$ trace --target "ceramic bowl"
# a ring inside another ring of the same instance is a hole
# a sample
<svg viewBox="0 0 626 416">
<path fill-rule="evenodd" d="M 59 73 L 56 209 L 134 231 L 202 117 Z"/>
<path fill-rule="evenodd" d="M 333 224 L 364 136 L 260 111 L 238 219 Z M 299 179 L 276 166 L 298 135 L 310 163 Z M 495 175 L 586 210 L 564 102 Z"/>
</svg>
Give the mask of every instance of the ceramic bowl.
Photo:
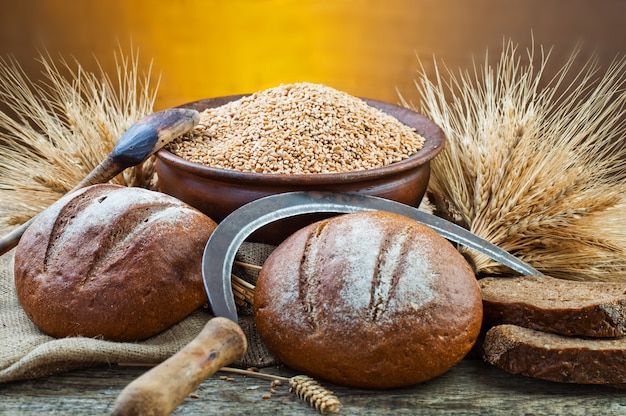
<svg viewBox="0 0 626 416">
<path fill-rule="evenodd" d="M 403 123 L 415 129 L 417 133 L 425 137 L 424 147 L 411 157 L 380 168 L 342 173 L 304 174 L 260 174 L 213 168 L 188 161 L 163 148 L 156 153 L 156 169 L 161 191 L 171 195 L 197 208 L 218 222 L 240 206 L 264 196 L 291 191 L 330 191 L 362 193 L 389 199 L 413 206 L 418 206 L 426 191 L 430 175 L 430 162 L 443 148 L 445 141 L 444 133 L 433 121 L 414 111 L 388 103 L 364 98 L 368 104 L 393 116 Z M 277 227 L 267 226 L 254 236 L 254 240 L 276 244 L 305 224 L 302 220 L 300 224 Z M 200 111 L 219 106 L 242 97 L 238 95 L 206 99 L 182 105 Z"/>
</svg>

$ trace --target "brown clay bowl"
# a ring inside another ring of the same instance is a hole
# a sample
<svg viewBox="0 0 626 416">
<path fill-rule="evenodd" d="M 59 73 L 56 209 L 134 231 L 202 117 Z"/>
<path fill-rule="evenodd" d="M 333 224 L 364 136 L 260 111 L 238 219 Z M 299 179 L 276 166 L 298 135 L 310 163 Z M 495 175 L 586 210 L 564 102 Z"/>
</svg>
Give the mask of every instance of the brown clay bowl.
<svg viewBox="0 0 626 416">
<path fill-rule="evenodd" d="M 156 169 L 161 191 L 177 198 L 200 210 L 218 223 L 234 210 L 247 203 L 265 196 L 290 191 L 332 191 L 361 193 L 393 200 L 413 206 L 418 206 L 426 191 L 430 175 L 430 162 L 443 148 L 445 141 L 444 133 L 433 121 L 418 113 L 396 105 L 369 99 L 364 99 L 368 104 L 393 116 L 403 123 L 414 128 L 427 139 L 422 150 L 407 159 L 379 168 L 345 173 L 289 175 L 285 174 L 259 174 L 212 168 L 188 161 L 164 149 L 157 152 Z M 315 218 L 303 218 L 297 221 L 285 220 L 279 224 L 270 224 L 252 236 L 252 240 L 276 244 Z M 206 99 L 182 105 L 200 111 L 219 106 L 242 97 L 238 95 Z"/>
</svg>

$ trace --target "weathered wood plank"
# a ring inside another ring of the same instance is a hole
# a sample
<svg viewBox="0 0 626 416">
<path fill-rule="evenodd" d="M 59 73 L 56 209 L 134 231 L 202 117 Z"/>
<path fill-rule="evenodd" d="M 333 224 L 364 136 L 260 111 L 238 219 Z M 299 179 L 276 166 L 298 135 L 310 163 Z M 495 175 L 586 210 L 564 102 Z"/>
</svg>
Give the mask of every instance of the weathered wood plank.
<svg viewBox="0 0 626 416">
<path fill-rule="evenodd" d="M 576 415 L 601 414 L 626 415 L 626 395 L 623 390 L 601 386 L 586 386 L 551 383 L 505 373 L 477 359 L 466 359 L 447 373 L 429 382 L 409 388 L 386 391 L 370 391 L 327 385 L 342 402 L 342 415 L 376 415 L 463 414 L 467 415 L 492 414 L 561 414 Z M 106 368 L 88 369 L 30 381 L 10 383 L 0 386 L 0 414 L 13 414 L 26 415 L 107 414 L 120 391 L 131 381 L 144 372 L 146 368 L 113 366 Z M 279 386 L 269 400 L 262 397 L 269 392 L 271 381 L 258 378 L 223 373 L 219 373 L 201 384 L 192 397 L 187 398 L 174 414 L 179 415 L 210 415 L 271 414 L 276 416 L 297 414 L 314 415 L 319 413 L 289 393 L 287 384 Z M 264 372 L 288 376 L 295 374 L 283 368 L 268 368 Z M 220 376 L 232 377 L 234 381 L 222 380 Z"/>
</svg>

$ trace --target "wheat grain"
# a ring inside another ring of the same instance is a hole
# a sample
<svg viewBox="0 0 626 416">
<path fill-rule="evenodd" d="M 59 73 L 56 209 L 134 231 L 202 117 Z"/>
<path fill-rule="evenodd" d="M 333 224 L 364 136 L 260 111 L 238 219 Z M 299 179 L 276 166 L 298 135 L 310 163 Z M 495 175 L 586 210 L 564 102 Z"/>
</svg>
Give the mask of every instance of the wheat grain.
<svg viewBox="0 0 626 416">
<path fill-rule="evenodd" d="M 432 171 L 428 194 L 437 214 L 449 218 L 523 259 L 545 273 L 558 277 L 583 280 L 626 280 L 626 216 L 624 191 L 626 182 L 626 148 L 623 140 L 626 133 L 624 110 L 626 106 L 625 78 L 626 58 L 618 59 L 602 74 L 595 59 L 589 59 L 576 73 L 573 68 L 580 50 L 576 50 L 558 72 L 542 87 L 550 52 L 540 48 L 541 55 L 537 58 L 535 45 L 526 52 L 527 64 L 523 65 L 516 46 L 509 42 L 504 45 L 498 64 L 493 68 L 486 59 L 481 68 L 474 64 L 473 72 L 461 71 L 457 74 L 447 69 L 447 80 L 435 62 L 435 80 L 429 79 L 423 66 L 416 84 L 422 100 L 420 110 L 442 127 L 448 139 L 445 149 L 431 164 Z M 507 274 L 511 271 L 488 258 L 465 248 L 460 248 L 478 274 Z M 411 103 L 403 101 L 403 105 L 415 108 Z M 574 82 L 564 81 L 573 75 Z"/>
</svg>

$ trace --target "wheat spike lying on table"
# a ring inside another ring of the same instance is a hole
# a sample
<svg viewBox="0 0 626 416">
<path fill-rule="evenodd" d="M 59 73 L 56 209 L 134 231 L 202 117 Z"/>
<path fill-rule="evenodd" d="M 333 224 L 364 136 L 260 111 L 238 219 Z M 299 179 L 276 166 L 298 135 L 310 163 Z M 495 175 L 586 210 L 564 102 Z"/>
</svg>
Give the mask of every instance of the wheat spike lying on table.
<svg viewBox="0 0 626 416">
<path fill-rule="evenodd" d="M 341 403 L 334 393 L 323 386 L 314 379 L 306 375 L 297 375 L 289 378 L 275 375 L 229 367 L 222 367 L 220 371 L 228 372 L 238 374 L 249 376 L 281 381 L 288 382 L 290 387 L 290 392 L 293 392 L 298 398 L 317 410 L 322 414 L 333 413 L 338 413 L 341 407 Z"/>
<path fill-rule="evenodd" d="M 76 61 L 74 66 L 61 57 L 59 67 L 49 55 L 41 53 L 40 60 L 46 80 L 40 84 L 32 82 L 13 58 L 0 59 L 0 99 L 9 109 L 8 113 L 0 112 L 0 221 L 7 225 L 20 224 L 50 205 L 82 179 L 111 151 L 120 136 L 136 121 L 153 111 L 156 89 L 151 83 L 150 69 L 144 76 L 139 74 L 138 54 L 124 57 L 122 51 L 114 56 L 117 64 L 117 80 L 113 80 L 101 69 L 99 74 L 88 72 Z M 128 170 L 116 178 L 116 182 L 124 185 L 154 187 L 153 160 L 147 160 L 144 164 Z"/>
<path fill-rule="evenodd" d="M 626 59 L 618 59 L 602 74 L 596 60 L 590 59 L 577 73 L 572 70 L 579 51 L 574 51 L 570 58 L 545 88 L 540 86 L 549 56 L 542 48 L 539 64 L 535 65 L 535 46 L 527 51 L 528 65 L 522 65 L 516 46 L 510 42 L 504 46 L 500 60 L 495 68 L 488 64 L 457 74 L 447 69 L 446 78 L 435 62 L 436 76 L 430 81 L 423 66 L 415 83 L 422 100 L 419 110 L 442 127 L 448 139 L 445 149 L 431 164 L 432 171 L 428 194 L 437 214 L 448 218 L 521 258 L 543 272 L 555 277 L 578 280 L 626 281 L 626 145 L 626 116 Z M 461 248 L 479 275 L 510 273 L 507 268 L 480 254 Z M 575 81 L 566 86 L 566 76 L 572 75 Z M 404 106 L 416 108 L 404 100 Z"/>
</svg>

